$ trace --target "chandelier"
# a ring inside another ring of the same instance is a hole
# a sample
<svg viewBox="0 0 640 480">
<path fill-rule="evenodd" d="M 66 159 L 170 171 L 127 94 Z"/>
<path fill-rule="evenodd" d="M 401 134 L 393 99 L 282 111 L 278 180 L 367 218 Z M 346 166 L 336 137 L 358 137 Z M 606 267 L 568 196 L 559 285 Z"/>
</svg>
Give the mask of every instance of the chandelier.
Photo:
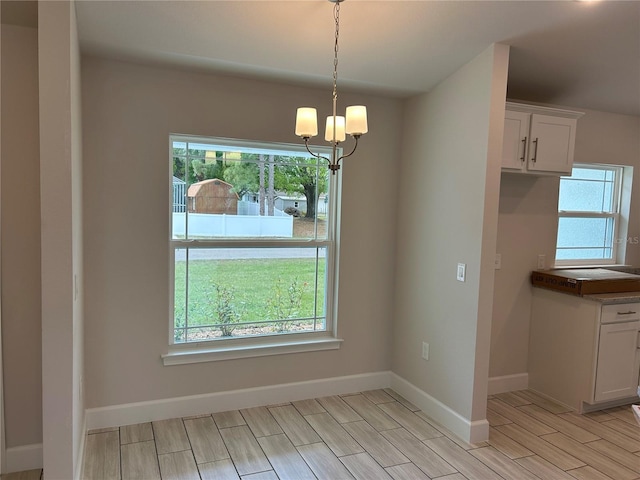
<svg viewBox="0 0 640 480">
<path fill-rule="evenodd" d="M 339 24 L 340 3 L 345 0 L 328 0 L 334 4 L 335 35 L 334 52 L 332 114 L 326 118 L 325 140 L 331 143 L 332 147 L 331 159 L 311 152 L 308 143 L 310 138 L 318 135 L 317 114 L 316 108 L 310 107 L 301 107 L 297 109 L 295 134 L 304 140 L 307 151 L 316 158 L 326 160 L 333 175 L 340 169 L 340 161 L 352 155 L 357 148 L 359 138 L 368 131 L 366 106 L 359 105 L 346 107 L 345 116 L 337 116 L 337 84 Z M 354 138 L 355 143 L 350 153 L 337 157 L 338 145 L 345 140 L 347 134 Z"/>
</svg>

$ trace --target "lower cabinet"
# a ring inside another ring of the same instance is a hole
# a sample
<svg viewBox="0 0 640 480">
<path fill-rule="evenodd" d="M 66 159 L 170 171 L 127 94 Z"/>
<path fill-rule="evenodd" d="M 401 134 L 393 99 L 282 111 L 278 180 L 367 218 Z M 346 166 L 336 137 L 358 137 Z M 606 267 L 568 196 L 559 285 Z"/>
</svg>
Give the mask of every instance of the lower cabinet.
<svg viewBox="0 0 640 480">
<path fill-rule="evenodd" d="M 640 321 L 629 321 L 621 323 L 604 324 L 600 326 L 594 396 L 595 402 L 614 400 L 634 396 L 639 385 L 640 357 L 638 353 L 638 341 L 640 326 Z M 640 307 L 640 303 L 633 306 Z"/>
<path fill-rule="evenodd" d="M 530 334 L 529 359 L 529 387 L 581 412 L 604 408 L 614 402 L 634 401 L 640 380 L 640 302 L 611 304 L 534 287 Z"/>
</svg>

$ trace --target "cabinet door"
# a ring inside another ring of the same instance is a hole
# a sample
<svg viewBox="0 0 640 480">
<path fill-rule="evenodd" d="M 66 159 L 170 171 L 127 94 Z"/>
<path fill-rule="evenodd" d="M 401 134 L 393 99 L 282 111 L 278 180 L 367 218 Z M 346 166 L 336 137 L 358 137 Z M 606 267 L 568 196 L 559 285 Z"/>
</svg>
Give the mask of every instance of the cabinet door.
<svg viewBox="0 0 640 480">
<path fill-rule="evenodd" d="M 576 126 L 578 122 L 574 119 L 537 114 L 533 114 L 531 120 L 530 136 L 527 168 L 531 171 L 561 173 L 570 175 L 573 163 Z"/>
<path fill-rule="evenodd" d="M 600 326 L 600 334 L 598 350 L 594 400 L 597 402 L 635 396 L 638 385 L 638 374 L 640 367 L 640 355 L 638 355 L 638 331 L 640 327 L 640 321 L 622 323 L 608 324 Z"/>
<path fill-rule="evenodd" d="M 528 138 L 529 125 L 531 114 L 527 113 L 505 110 L 505 118 L 503 142 L 502 165 L 502 169 L 506 171 L 522 171 L 525 166 L 526 150 Z"/>
</svg>

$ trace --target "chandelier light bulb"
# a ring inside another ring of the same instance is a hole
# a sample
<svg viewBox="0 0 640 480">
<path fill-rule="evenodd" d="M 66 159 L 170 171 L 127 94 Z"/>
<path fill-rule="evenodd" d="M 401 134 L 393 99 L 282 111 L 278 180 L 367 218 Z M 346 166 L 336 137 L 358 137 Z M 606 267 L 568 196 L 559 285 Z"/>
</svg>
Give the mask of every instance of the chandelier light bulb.
<svg viewBox="0 0 640 480">
<path fill-rule="evenodd" d="M 311 107 L 301 107 L 297 109 L 295 135 L 302 137 L 312 137 L 318 135 L 317 116 L 316 109 Z"/>
<path fill-rule="evenodd" d="M 326 120 L 325 140 L 329 142 L 341 142 L 346 139 L 345 128 L 345 116 L 336 116 L 335 140 L 334 137 L 334 116 L 328 116 Z"/>
<path fill-rule="evenodd" d="M 357 106 L 348 106 L 346 109 L 346 133 L 350 135 L 362 135 L 368 132 L 367 113 L 366 106 L 359 105 Z"/>
</svg>

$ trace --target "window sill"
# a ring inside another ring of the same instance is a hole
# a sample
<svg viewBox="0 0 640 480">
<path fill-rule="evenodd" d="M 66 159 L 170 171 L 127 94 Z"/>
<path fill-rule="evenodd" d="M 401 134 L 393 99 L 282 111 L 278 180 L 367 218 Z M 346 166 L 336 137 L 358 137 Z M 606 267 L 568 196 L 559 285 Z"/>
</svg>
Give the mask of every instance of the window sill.
<svg viewBox="0 0 640 480">
<path fill-rule="evenodd" d="M 581 263 L 577 264 L 573 263 L 555 263 L 550 269 L 582 269 L 605 268 L 603 269 L 612 268 L 620 268 L 629 267 L 629 265 L 616 263 L 611 263 L 607 264 L 597 263 L 589 264 Z"/>
<path fill-rule="evenodd" d="M 166 366 L 227 360 L 285 354 L 339 349 L 343 340 L 332 337 L 322 337 L 310 339 L 291 339 L 287 341 L 277 340 L 256 344 L 241 343 L 237 345 L 217 347 L 213 346 L 202 347 L 198 346 L 192 347 L 170 348 L 168 353 L 161 355 L 163 363 Z"/>
</svg>

